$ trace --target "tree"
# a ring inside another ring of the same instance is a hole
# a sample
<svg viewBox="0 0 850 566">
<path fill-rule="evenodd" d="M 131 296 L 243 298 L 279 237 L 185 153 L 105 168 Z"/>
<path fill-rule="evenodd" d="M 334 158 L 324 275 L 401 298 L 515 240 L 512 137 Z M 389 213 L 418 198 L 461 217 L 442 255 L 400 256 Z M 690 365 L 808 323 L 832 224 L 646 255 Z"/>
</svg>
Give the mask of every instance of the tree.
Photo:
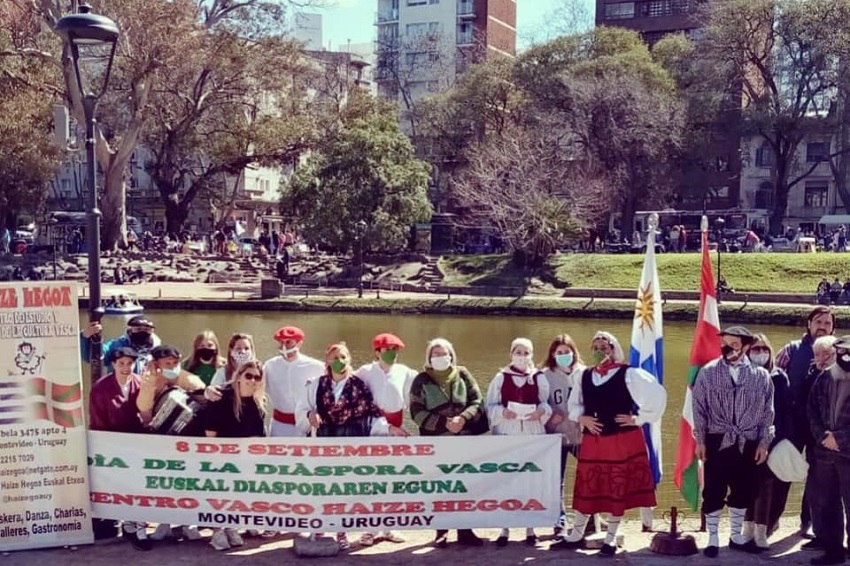
<svg viewBox="0 0 850 566">
<path fill-rule="evenodd" d="M 850 45 L 844 31 L 850 27 L 850 3 L 845 0 L 731 0 L 709 4 L 703 16 L 705 23 L 705 38 L 697 44 L 697 54 L 717 69 L 729 73 L 739 87 L 745 131 L 762 137 L 773 155 L 772 177 L 774 189 L 773 208 L 770 219 L 770 232 L 779 234 L 786 211 L 790 190 L 805 179 L 818 166 L 798 163 L 796 156 L 801 143 L 812 132 L 821 131 L 829 116 L 838 92 L 847 86 L 841 84 L 841 61 L 846 59 Z"/>
<path fill-rule="evenodd" d="M 428 166 L 416 159 L 410 142 L 399 130 L 396 114 L 389 103 L 376 100 L 364 93 L 354 93 L 342 115 L 340 132 L 324 143 L 298 168 L 283 192 L 282 208 L 295 218 L 308 242 L 336 252 L 345 252 L 352 249 L 357 236 L 356 224 L 363 220 L 369 227 L 364 239 L 366 249 L 391 252 L 403 249 L 408 241 L 412 224 L 427 221 L 432 213 L 427 198 Z"/>
</svg>

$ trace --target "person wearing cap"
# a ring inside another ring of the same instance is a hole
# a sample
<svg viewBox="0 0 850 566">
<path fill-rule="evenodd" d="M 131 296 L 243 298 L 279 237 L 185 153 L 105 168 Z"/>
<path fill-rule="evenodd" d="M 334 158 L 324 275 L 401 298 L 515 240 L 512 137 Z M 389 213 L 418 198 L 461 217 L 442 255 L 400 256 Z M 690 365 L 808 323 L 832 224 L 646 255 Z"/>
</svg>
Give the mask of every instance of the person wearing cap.
<svg viewBox="0 0 850 566">
<path fill-rule="evenodd" d="M 487 432 L 489 428 L 480 389 L 476 380 L 465 367 L 458 365 L 458 359 L 452 343 L 443 338 L 435 338 L 428 343 L 425 350 L 425 370 L 417 375 L 411 386 L 409 407 L 411 419 L 417 424 L 421 436 L 455 436 L 478 435 Z M 483 546 L 483 540 L 475 535 L 471 529 L 457 529 L 457 542 L 464 546 Z M 436 531 L 435 546 L 439 548 L 447 547 L 448 530 L 440 529 Z"/>
<path fill-rule="evenodd" d="M 845 563 L 844 536 L 845 526 L 850 525 L 850 401 L 850 336 L 842 336 L 834 344 L 836 355 L 836 362 L 817 378 L 810 391 L 808 405 L 810 429 L 814 439 L 814 480 L 817 487 L 813 517 L 817 518 L 816 535 L 824 554 L 809 561 L 814 566 Z"/>
<path fill-rule="evenodd" d="M 816 375 L 811 373 L 812 366 L 815 361 L 814 345 L 815 341 L 833 334 L 835 322 L 835 311 L 828 306 L 820 305 L 812 309 L 807 316 L 807 328 L 804 336 L 783 346 L 777 354 L 774 366 L 788 373 L 790 384 L 791 409 L 794 421 L 794 430 L 808 445 L 810 436 L 807 412 L 808 393 Z M 811 538 L 810 531 L 813 527 L 811 508 L 816 488 L 812 481 L 807 481 L 804 489 L 800 517 L 800 532 L 804 537 Z M 806 456 L 811 460 L 813 450 L 806 450 Z M 830 346 L 827 351 L 833 351 Z M 817 542 L 812 545 L 817 547 Z"/>
<path fill-rule="evenodd" d="M 137 315 L 128 320 L 125 334 L 108 341 L 102 347 L 104 367 L 102 372 L 106 375 L 113 372 L 112 361 L 115 349 L 128 347 L 133 348 L 138 355 L 134 368 L 134 373 L 141 374 L 150 358 L 150 351 L 161 344 L 160 338 L 154 333 L 155 327 L 153 322 L 145 315 Z M 80 333 L 80 348 L 82 360 L 88 364 L 91 360 L 91 337 L 102 332 L 102 326 L 100 322 L 92 322 Z"/>
<path fill-rule="evenodd" d="M 515 338 L 511 344 L 509 352 L 510 362 L 497 373 L 489 385 L 486 401 L 487 412 L 491 430 L 494 435 L 533 435 L 546 433 L 545 425 L 553 411 L 548 403 L 549 393 L 549 383 L 544 374 L 535 368 L 533 360 L 533 343 L 527 338 Z M 504 527 L 496 541 L 497 546 L 504 547 L 509 543 L 509 529 Z M 526 544 L 533 547 L 537 541 L 533 527 L 526 529 Z"/>
<path fill-rule="evenodd" d="M 596 513 L 609 513 L 606 538 L 600 552 L 603 557 L 615 555 L 617 531 L 625 511 L 634 508 L 650 508 L 656 506 L 655 487 L 642 425 L 659 421 L 666 407 L 666 390 L 652 375 L 642 369 L 629 367 L 619 342 L 610 332 L 599 331 L 594 335 L 590 349 L 594 365 L 583 372 L 568 401 L 569 418 L 582 426 L 583 434 L 579 449 L 573 498 L 574 524 L 572 531 L 549 547 L 554 550 L 575 548 L 581 545 L 590 516 Z"/>
<path fill-rule="evenodd" d="M 293 326 L 279 328 L 273 336 L 279 347 L 279 354 L 265 362 L 263 370 L 266 377 L 266 391 L 273 409 L 272 416 L 271 436 L 295 437 L 305 435 L 296 425 L 295 410 L 300 400 L 305 396 L 307 383 L 322 376 L 325 371 L 325 365 L 320 361 L 306 355 L 301 352 L 305 337 L 304 333 L 300 328 Z"/>
<path fill-rule="evenodd" d="M 127 347 L 113 349 L 110 360 L 113 371 L 91 386 L 89 405 L 89 429 L 95 431 L 105 431 L 125 433 L 141 433 L 145 431 L 136 404 L 141 385 L 141 377 L 134 372 L 134 365 L 139 356 L 134 349 Z M 145 551 L 151 549 L 151 541 L 147 537 L 144 523 L 126 521 L 121 525 L 125 538 L 129 540 L 136 549 Z M 117 532 L 114 521 L 95 519 L 93 522 L 95 533 L 111 531 L 107 536 L 114 537 Z"/>
<path fill-rule="evenodd" d="M 398 362 L 399 352 L 405 348 L 404 342 L 396 335 L 389 333 L 383 333 L 373 337 L 372 344 L 375 361 L 356 370 L 355 375 L 367 384 L 375 401 L 389 423 L 403 432 L 403 421 L 404 409 L 408 406 L 410 385 L 418 372 Z M 371 546 L 382 540 L 397 543 L 405 542 L 404 537 L 393 531 L 364 532 L 359 541 L 360 546 Z"/>
<path fill-rule="evenodd" d="M 741 534 L 747 508 L 752 505 L 757 491 L 758 467 L 765 463 L 773 437 L 774 415 L 773 401 L 775 389 L 768 370 L 750 362 L 748 354 L 757 337 L 744 327 L 734 326 L 720 332 L 721 345 L 721 357 L 709 362 L 699 371 L 692 389 L 694 436 L 697 444 L 696 455 L 704 464 L 704 478 L 702 510 L 705 515 L 709 539 L 703 554 L 710 558 L 717 557 L 719 549 L 718 527 L 723 506 L 728 506 L 732 537 L 729 542 L 730 549 L 748 550 L 735 535 Z"/>
</svg>

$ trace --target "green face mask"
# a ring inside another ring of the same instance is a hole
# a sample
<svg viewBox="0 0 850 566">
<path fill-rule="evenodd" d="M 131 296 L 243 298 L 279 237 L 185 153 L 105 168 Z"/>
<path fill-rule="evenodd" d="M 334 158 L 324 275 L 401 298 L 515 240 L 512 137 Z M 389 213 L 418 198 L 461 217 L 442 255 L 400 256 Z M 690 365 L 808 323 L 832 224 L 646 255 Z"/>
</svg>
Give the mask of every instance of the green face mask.
<svg viewBox="0 0 850 566">
<path fill-rule="evenodd" d="M 398 350 L 386 350 L 380 354 L 381 359 L 387 364 L 391 365 L 395 363 L 398 357 Z"/>
<path fill-rule="evenodd" d="M 598 365 L 605 359 L 606 355 L 603 351 L 599 350 L 596 350 L 592 351 L 592 358 L 593 360 L 595 365 Z"/>
<path fill-rule="evenodd" d="M 336 359 L 330 363 L 330 367 L 332 371 L 336 374 L 341 374 L 347 365 L 345 361 L 340 359 Z"/>
</svg>

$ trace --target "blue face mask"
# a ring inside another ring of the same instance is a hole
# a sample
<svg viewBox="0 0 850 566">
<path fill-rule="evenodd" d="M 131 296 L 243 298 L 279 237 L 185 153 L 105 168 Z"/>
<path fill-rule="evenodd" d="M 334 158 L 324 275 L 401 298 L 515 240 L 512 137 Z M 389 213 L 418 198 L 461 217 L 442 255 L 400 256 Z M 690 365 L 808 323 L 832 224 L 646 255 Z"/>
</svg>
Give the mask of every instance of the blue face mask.
<svg viewBox="0 0 850 566">
<path fill-rule="evenodd" d="M 567 369 L 573 365 L 574 358 L 574 354 L 570 352 L 570 353 L 559 354 L 555 355 L 555 359 L 557 366 L 563 369 Z"/>
<path fill-rule="evenodd" d="M 177 366 L 173 368 L 162 368 L 162 374 L 166 379 L 171 380 L 176 380 L 181 373 L 181 367 Z"/>
</svg>

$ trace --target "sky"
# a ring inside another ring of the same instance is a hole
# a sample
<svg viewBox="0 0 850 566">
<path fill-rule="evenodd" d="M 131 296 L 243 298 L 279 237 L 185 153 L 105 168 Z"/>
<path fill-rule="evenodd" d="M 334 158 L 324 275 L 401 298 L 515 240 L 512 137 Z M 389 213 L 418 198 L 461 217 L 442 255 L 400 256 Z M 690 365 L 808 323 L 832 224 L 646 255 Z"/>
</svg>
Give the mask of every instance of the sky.
<svg viewBox="0 0 850 566">
<path fill-rule="evenodd" d="M 321 10 L 311 9 L 305 11 L 322 13 L 323 17 L 324 47 L 336 50 L 344 50 L 349 40 L 353 43 L 373 42 L 375 32 L 374 19 L 378 4 L 378 0 L 329 0 L 328 7 Z M 517 0 L 518 50 L 526 45 L 546 27 L 546 18 L 565 0 Z M 584 0 L 592 4 L 593 0 Z"/>
</svg>

